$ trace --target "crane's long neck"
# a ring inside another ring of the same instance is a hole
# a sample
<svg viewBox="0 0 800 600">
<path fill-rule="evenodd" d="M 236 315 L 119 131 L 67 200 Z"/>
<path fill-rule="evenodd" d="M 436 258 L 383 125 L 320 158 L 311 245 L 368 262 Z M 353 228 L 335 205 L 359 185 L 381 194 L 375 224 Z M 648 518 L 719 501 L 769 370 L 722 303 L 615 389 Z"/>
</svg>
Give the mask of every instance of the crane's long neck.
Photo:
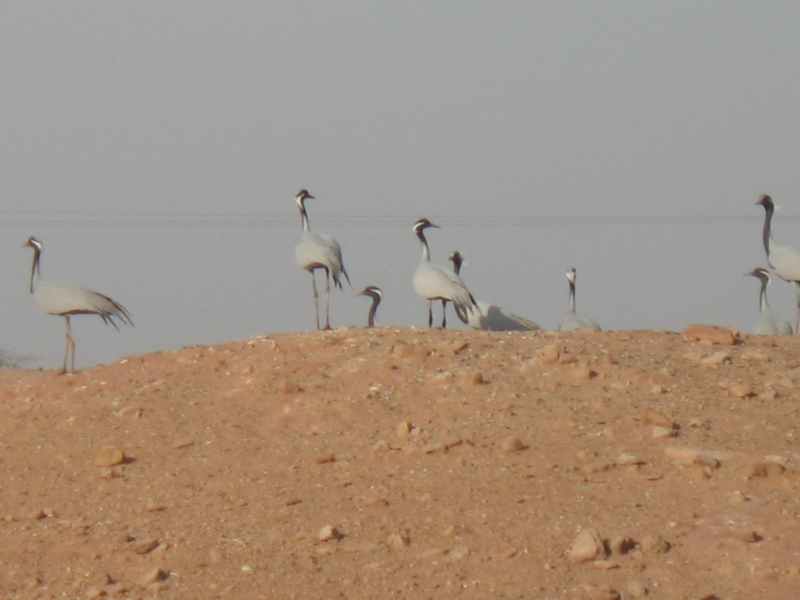
<svg viewBox="0 0 800 600">
<path fill-rule="evenodd" d="M 772 238 L 771 235 L 771 222 L 774 211 L 774 206 L 770 203 L 764 205 L 765 211 L 765 220 L 763 228 L 763 242 L 767 257 L 769 257 Z"/>
<path fill-rule="evenodd" d="M 369 311 L 368 316 L 368 327 L 375 327 L 375 317 L 377 309 L 381 299 L 379 295 L 376 294 L 372 296 L 372 304 Z"/>
<path fill-rule="evenodd" d="M 40 275 L 40 260 L 41 252 L 39 248 L 34 246 L 33 248 L 34 252 L 32 264 L 31 276 L 30 285 L 30 293 L 34 293 L 35 283 L 39 281 Z"/>
<path fill-rule="evenodd" d="M 303 232 L 310 232 L 310 226 L 308 217 L 306 209 L 302 199 L 298 201 L 298 205 L 300 210 L 302 222 Z"/>
<path fill-rule="evenodd" d="M 766 289 L 768 284 L 768 280 L 767 277 L 760 278 L 761 282 L 760 301 L 760 310 L 762 313 L 769 309 L 766 293 Z"/>
<path fill-rule="evenodd" d="M 575 283 L 571 278 L 569 281 L 569 307 L 568 311 L 571 313 L 575 313 Z"/>
<path fill-rule="evenodd" d="M 430 253 L 428 244 L 422 229 L 419 229 L 415 231 L 418 238 L 419 238 L 422 245 L 422 251 L 421 262 L 430 262 Z"/>
</svg>

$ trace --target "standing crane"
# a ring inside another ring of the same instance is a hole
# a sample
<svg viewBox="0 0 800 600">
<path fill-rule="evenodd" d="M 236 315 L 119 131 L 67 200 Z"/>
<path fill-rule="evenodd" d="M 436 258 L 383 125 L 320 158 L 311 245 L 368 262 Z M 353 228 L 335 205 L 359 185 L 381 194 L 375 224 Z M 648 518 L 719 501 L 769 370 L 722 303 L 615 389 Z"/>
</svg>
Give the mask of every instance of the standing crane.
<svg viewBox="0 0 800 600">
<path fill-rule="evenodd" d="M 378 306 L 382 299 L 382 291 L 378 286 L 369 285 L 356 295 L 361 296 L 366 296 L 371 297 L 372 303 L 368 315 L 368 327 L 375 327 L 375 317 Z"/>
<path fill-rule="evenodd" d="M 475 329 L 483 330 L 506 331 L 522 330 L 527 331 L 541 331 L 540 327 L 532 321 L 514 314 L 498 306 L 483 301 L 476 300 L 478 311 L 471 311 L 468 316 L 470 325 Z M 460 276 L 461 267 L 464 259 L 459 251 L 453 251 L 448 258 L 453 264 L 453 271 Z"/>
<path fill-rule="evenodd" d="M 779 277 L 795 285 L 797 296 L 797 317 L 794 331 L 797 332 L 800 327 L 800 248 L 776 244 L 771 233 L 771 223 L 775 208 L 773 201 L 769 195 L 764 195 L 756 204 L 765 207 L 765 219 L 762 237 L 769 265 L 773 268 Z"/>
<path fill-rule="evenodd" d="M 443 313 L 441 328 L 446 328 L 446 302 L 451 301 L 458 317 L 465 324 L 469 322 L 469 313 L 479 310 L 474 299 L 459 276 L 452 272 L 430 262 L 430 253 L 428 244 L 424 234 L 425 228 L 439 228 L 426 218 L 421 218 L 414 223 L 413 230 L 422 244 L 422 254 L 420 262 L 413 276 L 413 283 L 416 293 L 424 299 L 428 300 L 428 326 L 432 328 L 433 320 L 433 301 L 438 300 L 442 301 Z"/>
<path fill-rule="evenodd" d="M 792 326 L 771 309 L 768 303 L 766 292 L 770 277 L 768 271 L 762 268 L 757 268 L 744 275 L 757 277 L 761 281 L 760 294 L 760 314 L 755 329 L 755 334 L 764 334 L 769 335 L 784 334 L 791 335 L 793 332 Z"/>
<path fill-rule="evenodd" d="M 600 327 L 596 322 L 589 318 L 578 315 L 575 310 L 576 283 L 576 270 L 573 266 L 566 274 L 569 284 L 569 306 L 568 311 L 562 318 L 559 329 L 564 331 L 571 330 L 588 330 L 601 331 Z"/>
<path fill-rule="evenodd" d="M 66 325 L 66 348 L 62 373 L 66 372 L 69 358 L 70 371 L 74 371 L 75 357 L 75 342 L 71 332 L 70 317 L 79 314 L 97 314 L 106 324 L 110 324 L 119 330 L 114 318 L 118 318 L 122 323 L 133 324 L 129 313 L 122 305 L 109 297 L 71 283 L 61 283 L 42 279 L 40 273 L 40 263 L 43 244 L 36 238 L 31 236 L 22 247 L 31 247 L 34 251 L 30 284 L 30 292 L 36 305 L 45 313 L 64 317 Z"/>
<path fill-rule="evenodd" d="M 330 300 L 330 281 L 332 277 L 336 287 L 343 289 L 340 277 L 343 274 L 351 288 L 349 277 L 343 263 L 341 247 L 335 239 L 329 236 L 311 232 L 307 213 L 304 202 L 309 199 L 315 199 L 306 189 L 302 189 L 296 193 L 296 202 L 301 214 L 303 231 L 301 239 L 295 249 L 296 263 L 303 269 L 311 273 L 316 315 L 316 328 L 320 329 L 318 294 L 314 273 L 315 269 L 324 269 L 326 276 L 326 313 L 325 330 L 330 330 L 329 312 Z"/>
</svg>

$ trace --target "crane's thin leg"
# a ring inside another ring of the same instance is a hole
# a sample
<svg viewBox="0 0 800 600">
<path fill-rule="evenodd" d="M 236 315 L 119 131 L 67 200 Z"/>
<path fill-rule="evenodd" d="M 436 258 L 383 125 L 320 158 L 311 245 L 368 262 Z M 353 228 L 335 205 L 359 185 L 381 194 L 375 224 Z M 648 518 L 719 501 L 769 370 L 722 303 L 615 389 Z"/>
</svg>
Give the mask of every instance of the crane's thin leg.
<svg viewBox="0 0 800 600">
<path fill-rule="evenodd" d="M 442 300 L 442 311 L 443 309 L 442 326 L 441 324 L 442 329 L 446 329 L 446 310 L 447 300 Z"/>
<path fill-rule="evenodd" d="M 68 360 L 71 355 L 71 371 L 74 371 L 74 363 L 75 343 L 71 333 L 70 321 L 69 316 L 65 315 L 66 329 L 66 345 L 64 361 L 62 370 L 62 374 L 67 372 L 67 368 Z"/>
<path fill-rule="evenodd" d="M 319 318 L 318 295 L 314 273 L 313 269 L 309 269 L 312 279 L 312 286 L 315 305 L 316 325 L 316 329 L 319 330 L 320 328 Z"/>
<path fill-rule="evenodd" d="M 329 315 L 330 293 L 330 274 L 328 269 L 326 267 L 325 271 L 326 277 L 326 323 L 324 329 L 329 331 L 331 328 L 329 320 Z"/>
<path fill-rule="evenodd" d="M 433 318 L 432 309 L 432 305 L 433 301 L 429 299 L 429 305 L 428 324 L 429 328 L 432 327 Z"/>
</svg>

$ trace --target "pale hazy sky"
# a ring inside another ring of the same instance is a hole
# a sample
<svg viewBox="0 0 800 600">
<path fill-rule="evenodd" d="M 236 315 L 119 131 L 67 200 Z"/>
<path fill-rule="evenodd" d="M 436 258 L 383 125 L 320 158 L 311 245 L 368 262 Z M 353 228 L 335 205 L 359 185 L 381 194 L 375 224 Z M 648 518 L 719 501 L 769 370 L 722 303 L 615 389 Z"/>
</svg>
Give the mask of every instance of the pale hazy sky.
<svg viewBox="0 0 800 600">
<path fill-rule="evenodd" d="M 566 269 L 578 268 L 578 310 L 609 329 L 681 329 L 691 321 L 733 325 L 750 332 L 757 317 L 758 282 L 741 274 L 766 263 L 760 239 L 763 210 L 753 203 L 766 192 L 784 209 L 775 216 L 777 241 L 800 245 L 800 4 L 788 2 L 405 2 L 375 0 L 371 2 L 8 2 L 0 4 L 0 124 L 0 220 L 3 236 L 1 348 L 38 359 L 32 365 L 58 366 L 63 354 L 63 322 L 39 312 L 27 292 L 32 251 L 20 246 L 32 234 L 43 240 L 43 277 L 75 282 L 112 296 L 130 309 L 137 327 L 115 332 L 96 317 L 74 317 L 78 367 L 133 354 L 314 327 L 309 276 L 293 262 L 301 225 L 293 194 L 303 186 L 319 199 L 308 206 L 313 230 L 337 237 L 355 288 L 376 283 L 386 294 L 377 319 L 383 325 L 425 325 L 427 305 L 413 293 L 411 278 L 421 251 L 410 225 L 424 215 L 443 227 L 428 234 L 434 261 L 441 264 L 455 248 L 468 258 L 462 275 L 473 293 L 553 329 L 567 306 Z M 369 301 L 349 291 L 332 295 L 332 324 L 338 326 L 365 323 Z M 770 289 L 772 307 L 794 322 L 794 290 L 775 278 Z"/>
</svg>

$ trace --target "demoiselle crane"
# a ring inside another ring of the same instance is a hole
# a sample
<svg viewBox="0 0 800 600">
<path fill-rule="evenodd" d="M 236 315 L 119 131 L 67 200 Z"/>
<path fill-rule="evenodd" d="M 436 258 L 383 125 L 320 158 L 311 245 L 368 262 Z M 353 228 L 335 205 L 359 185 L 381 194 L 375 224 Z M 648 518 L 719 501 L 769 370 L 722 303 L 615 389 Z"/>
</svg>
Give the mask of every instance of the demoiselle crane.
<svg viewBox="0 0 800 600">
<path fill-rule="evenodd" d="M 792 326 L 771 309 L 768 303 L 766 292 L 770 277 L 768 271 L 762 268 L 757 268 L 744 275 L 757 277 L 761 281 L 760 292 L 760 314 L 755 329 L 756 334 L 776 335 L 781 334 L 786 334 L 791 335 L 793 332 Z"/>
<path fill-rule="evenodd" d="M 30 292 L 36 305 L 45 313 L 64 317 L 66 325 L 66 348 L 62 372 L 66 372 L 69 358 L 70 370 L 74 372 L 75 356 L 75 342 L 71 332 L 70 317 L 79 314 L 97 314 L 106 324 L 110 324 L 119 330 L 114 318 L 118 318 L 122 323 L 133 324 L 129 313 L 122 305 L 109 297 L 74 284 L 42 280 L 40 273 L 40 263 L 43 244 L 36 238 L 32 236 L 23 245 L 34 249 L 30 285 Z"/>
<path fill-rule="evenodd" d="M 382 290 L 376 286 L 371 285 L 366 287 L 356 295 L 361 296 L 368 296 L 373 300 L 368 314 L 368 327 L 375 327 L 375 317 L 378 306 L 382 299 Z"/>
<path fill-rule="evenodd" d="M 469 324 L 475 329 L 483 330 L 506 331 L 520 330 L 531 331 L 538 331 L 542 329 L 534 322 L 514 314 L 498 306 L 483 301 L 476 300 L 478 311 L 473 311 L 468 314 Z M 464 259 L 459 251 L 453 251 L 448 258 L 453 264 L 453 271 L 460 276 L 461 267 Z"/>
<path fill-rule="evenodd" d="M 601 331 L 600 327 L 596 322 L 589 318 L 578 315 L 575 310 L 576 280 L 576 269 L 572 268 L 565 273 L 569 283 L 569 305 L 567 313 L 563 316 L 558 330 L 566 331 L 573 330 L 588 330 Z"/>
<path fill-rule="evenodd" d="M 301 239 L 295 250 L 296 263 L 311 274 L 313 294 L 315 303 L 316 328 L 320 329 L 318 294 L 315 278 L 314 271 L 318 269 L 324 269 L 326 277 L 326 311 L 325 330 L 331 329 L 329 317 L 330 297 L 330 282 L 332 278 L 336 287 L 343 289 L 341 280 L 343 274 L 351 288 L 349 277 L 343 263 L 341 247 L 337 241 L 332 237 L 311 232 L 305 204 L 306 199 L 315 199 L 306 189 L 302 189 L 296 193 L 296 202 L 301 214 L 303 231 Z"/>
<path fill-rule="evenodd" d="M 794 284 L 797 295 L 797 317 L 794 331 L 798 332 L 800 328 L 800 249 L 795 247 L 776 244 L 771 233 L 771 223 L 775 208 L 773 201 L 769 195 L 764 195 L 756 204 L 765 207 L 765 220 L 763 228 L 763 243 L 769 264 L 780 278 Z"/>
<path fill-rule="evenodd" d="M 474 299 L 459 276 L 452 272 L 430 262 L 430 253 L 428 244 L 424 234 L 426 228 L 439 228 L 426 218 L 421 218 L 414 223 L 413 230 L 422 244 L 422 254 L 420 262 L 413 276 L 413 283 L 416 293 L 424 299 L 428 300 L 428 326 L 433 327 L 433 312 L 432 307 L 434 300 L 442 301 L 443 313 L 441 328 L 446 328 L 446 302 L 451 301 L 458 317 L 465 324 L 469 323 L 469 313 L 479 310 Z"/>
</svg>

